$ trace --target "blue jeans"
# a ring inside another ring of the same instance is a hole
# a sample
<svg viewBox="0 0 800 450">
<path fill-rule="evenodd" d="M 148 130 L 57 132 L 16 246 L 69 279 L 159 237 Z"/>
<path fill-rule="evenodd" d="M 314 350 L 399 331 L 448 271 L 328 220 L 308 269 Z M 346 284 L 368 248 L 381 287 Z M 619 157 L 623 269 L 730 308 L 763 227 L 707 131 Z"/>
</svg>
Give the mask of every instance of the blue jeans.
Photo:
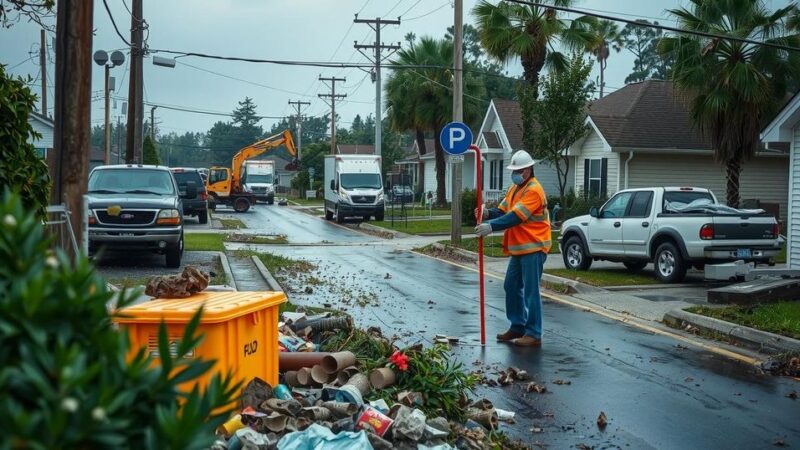
<svg viewBox="0 0 800 450">
<path fill-rule="evenodd" d="M 506 307 L 507 317 L 510 322 L 512 331 L 541 339 L 542 331 L 542 304 L 540 292 L 540 282 L 547 254 L 542 251 L 529 254 L 510 257 L 504 284 L 506 296 Z"/>
</svg>

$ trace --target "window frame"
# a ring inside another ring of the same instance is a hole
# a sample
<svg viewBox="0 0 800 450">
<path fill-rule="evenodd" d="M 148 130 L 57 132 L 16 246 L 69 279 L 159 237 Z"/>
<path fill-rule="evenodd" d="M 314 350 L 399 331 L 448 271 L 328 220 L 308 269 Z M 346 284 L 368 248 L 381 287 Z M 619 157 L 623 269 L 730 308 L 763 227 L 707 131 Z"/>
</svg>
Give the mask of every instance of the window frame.
<svg viewBox="0 0 800 450">
<path fill-rule="evenodd" d="M 584 187 L 590 196 L 594 195 L 598 197 L 602 195 L 603 177 L 602 168 L 603 158 L 589 158 L 588 186 Z M 597 163 L 598 171 L 600 176 L 596 177 L 592 176 L 592 167 L 594 163 Z M 593 182 L 597 182 L 597 188 L 595 192 L 591 187 Z"/>
<path fill-rule="evenodd" d="M 598 215 L 600 219 L 620 219 L 625 218 L 628 211 L 635 192 L 618 192 L 607 201 L 600 210 Z M 605 214 L 607 211 L 607 207 L 617 198 L 624 196 L 630 196 L 622 211 L 621 215 L 617 216 L 612 216 L 606 217 Z"/>
<path fill-rule="evenodd" d="M 629 203 L 626 211 L 624 217 L 627 218 L 646 218 L 650 216 L 652 211 L 653 206 L 654 194 L 652 191 L 635 191 L 633 196 Z M 643 195 L 648 196 L 645 211 L 645 215 L 632 215 L 633 206 L 638 196 Z"/>
</svg>

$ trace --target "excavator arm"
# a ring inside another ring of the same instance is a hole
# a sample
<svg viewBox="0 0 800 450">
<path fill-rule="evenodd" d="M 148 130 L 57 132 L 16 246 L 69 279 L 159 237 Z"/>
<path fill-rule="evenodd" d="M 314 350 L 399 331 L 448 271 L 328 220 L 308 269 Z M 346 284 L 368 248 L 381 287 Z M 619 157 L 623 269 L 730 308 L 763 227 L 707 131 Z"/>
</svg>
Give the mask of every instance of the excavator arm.
<svg viewBox="0 0 800 450">
<path fill-rule="evenodd" d="M 243 189 L 240 182 L 243 163 L 247 160 L 254 158 L 268 151 L 278 147 L 284 145 L 293 157 L 297 158 L 297 150 L 294 144 L 292 135 L 289 130 L 284 130 L 283 132 L 266 138 L 256 142 L 242 149 L 233 156 L 232 163 L 232 180 L 231 180 L 233 191 L 239 192 Z"/>
</svg>

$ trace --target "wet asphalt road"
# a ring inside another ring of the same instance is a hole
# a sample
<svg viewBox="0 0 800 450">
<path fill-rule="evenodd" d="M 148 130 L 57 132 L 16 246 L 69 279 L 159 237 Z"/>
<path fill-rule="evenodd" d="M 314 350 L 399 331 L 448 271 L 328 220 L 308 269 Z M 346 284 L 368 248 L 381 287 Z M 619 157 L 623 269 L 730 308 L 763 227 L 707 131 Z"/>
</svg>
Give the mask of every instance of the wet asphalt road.
<svg viewBox="0 0 800 450">
<path fill-rule="evenodd" d="M 793 446 L 800 446 L 800 401 L 788 399 L 785 394 L 800 388 L 796 380 L 764 376 L 745 364 L 704 351 L 684 347 L 670 337 L 650 333 L 590 313 L 546 301 L 542 349 L 523 349 L 494 342 L 493 335 L 506 329 L 502 280 L 486 280 L 487 347 L 480 348 L 477 300 L 477 275 L 472 271 L 385 245 L 270 247 L 269 251 L 314 262 L 319 266 L 313 275 L 313 294 L 289 293 L 295 304 L 321 305 L 325 302 L 349 311 L 361 326 L 379 325 L 387 335 L 396 334 L 405 342 L 430 341 L 437 332 L 460 337 L 462 343 L 452 349 L 469 370 L 482 367 L 495 379 L 494 369 L 504 369 L 511 365 L 527 370 L 536 381 L 547 386 L 546 394 L 525 393 L 523 381 L 507 387 L 480 388 L 477 393 L 489 397 L 497 407 L 517 412 L 516 424 L 501 426 L 511 437 L 553 448 L 566 448 L 582 443 L 597 448 L 771 448 L 778 438 Z M 285 229 L 284 235 L 296 229 L 314 229 L 320 240 L 336 242 L 337 236 L 347 234 L 347 243 L 374 240 L 287 208 L 280 208 L 280 219 L 267 222 Z M 295 274 L 293 286 L 299 293 L 312 281 L 305 276 Z M 596 417 L 603 410 L 610 421 L 604 432 L 597 429 Z M 570 381 L 569 385 L 554 385 L 557 379 Z M 534 427 L 543 429 L 541 433 L 530 432 Z M 255 211 L 253 217 L 270 211 Z"/>
</svg>

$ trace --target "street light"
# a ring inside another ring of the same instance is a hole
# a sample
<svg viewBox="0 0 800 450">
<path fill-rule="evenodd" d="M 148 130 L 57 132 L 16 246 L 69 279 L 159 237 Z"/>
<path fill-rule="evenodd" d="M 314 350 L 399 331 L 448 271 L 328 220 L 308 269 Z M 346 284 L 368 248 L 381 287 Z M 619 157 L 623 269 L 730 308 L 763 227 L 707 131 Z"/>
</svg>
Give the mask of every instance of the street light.
<svg viewBox="0 0 800 450">
<path fill-rule="evenodd" d="M 104 162 L 106 165 L 110 164 L 111 135 L 110 132 L 110 91 L 115 89 L 110 84 L 110 69 L 123 64 L 125 60 L 124 54 L 120 51 L 113 51 L 111 55 L 109 64 L 109 57 L 106 51 L 99 50 L 94 53 L 93 58 L 95 63 L 105 68 L 105 119 L 104 142 Z"/>
</svg>

